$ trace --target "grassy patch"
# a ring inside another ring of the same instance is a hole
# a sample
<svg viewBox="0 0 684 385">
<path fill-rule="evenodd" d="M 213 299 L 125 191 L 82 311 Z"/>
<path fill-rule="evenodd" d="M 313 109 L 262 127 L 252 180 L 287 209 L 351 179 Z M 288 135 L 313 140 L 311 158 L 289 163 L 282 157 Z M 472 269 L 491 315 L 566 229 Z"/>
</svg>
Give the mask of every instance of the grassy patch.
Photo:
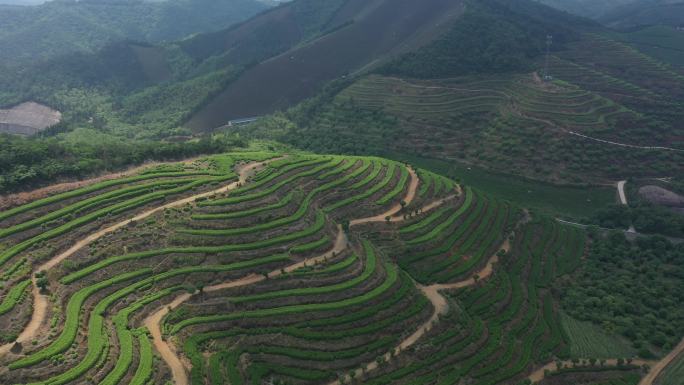
<svg viewBox="0 0 684 385">
<path fill-rule="evenodd" d="M 492 196 L 497 196 L 515 202 L 522 206 L 541 210 L 549 214 L 577 218 L 589 216 L 596 210 L 615 202 L 615 189 L 607 187 L 582 187 L 558 186 L 546 183 L 530 181 L 522 178 L 490 172 L 479 168 L 467 166 L 454 161 L 448 161 L 410 156 L 400 156 L 396 154 L 387 156 L 396 159 L 406 160 L 412 164 L 449 177 L 461 179 L 463 183 L 483 191 Z"/>
<path fill-rule="evenodd" d="M 573 358 L 593 358 L 600 359 L 632 357 L 636 355 L 636 351 L 625 341 L 617 336 L 611 335 L 602 330 L 600 327 L 588 322 L 579 321 L 567 315 L 563 314 L 561 317 L 562 323 L 570 341 L 570 353 Z"/>
</svg>

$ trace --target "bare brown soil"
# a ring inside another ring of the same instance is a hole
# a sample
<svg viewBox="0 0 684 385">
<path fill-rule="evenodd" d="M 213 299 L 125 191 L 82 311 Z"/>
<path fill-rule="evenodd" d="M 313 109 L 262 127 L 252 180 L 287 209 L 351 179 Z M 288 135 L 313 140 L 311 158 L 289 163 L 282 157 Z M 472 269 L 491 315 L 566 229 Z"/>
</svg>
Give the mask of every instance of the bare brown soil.
<svg viewBox="0 0 684 385">
<path fill-rule="evenodd" d="M 674 192 L 661 187 L 652 185 L 648 185 L 639 188 L 639 195 L 648 201 L 655 204 L 672 207 L 680 207 L 684 206 L 684 197 Z"/>
<path fill-rule="evenodd" d="M 43 105 L 33 102 L 26 102 L 13 107 L 9 109 L 0 109 L 0 132 L 14 134 L 31 135 L 43 130 L 60 122 L 62 115 L 60 112 Z"/>
</svg>

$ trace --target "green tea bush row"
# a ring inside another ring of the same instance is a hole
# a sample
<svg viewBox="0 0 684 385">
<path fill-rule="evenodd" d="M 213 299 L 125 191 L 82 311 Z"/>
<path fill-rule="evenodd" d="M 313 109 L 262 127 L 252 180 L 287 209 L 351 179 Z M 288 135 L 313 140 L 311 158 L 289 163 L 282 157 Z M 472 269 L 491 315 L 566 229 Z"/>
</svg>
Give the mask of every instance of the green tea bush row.
<svg viewBox="0 0 684 385">
<path fill-rule="evenodd" d="M 358 194 L 342 200 L 324 209 L 327 213 L 334 210 L 368 198 L 384 188 L 389 184 L 393 177 L 395 171 L 396 165 L 393 161 L 387 169 L 385 177 L 377 184 L 360 194 Z M 356 187 L 351 186 L 352 190 Z"/>
<path fill-rule="evenodd" d="M 377 260 L 373 251 L 365 248 L 365 251 L 367 256 L 362 274 L 353 278 L 334 285 L 309 288 L 299 288 L 259 294 L 232 298 L 228 299 L 233 303 L 241 303 L 295 296 L 304 296 L 326 294 L 338 292 L 350 289 L 361 284 L 366 281 L 375 273 L 377 266 L 380 262 Z"/>
<path fill-rule="evenodd" d="M 13 309 L 20 301 L 23 297 L 26 290 L 31 284 L 31 280 L 27 279 L 18 283 L 10 289 L 0 305 L 0 315 L 4 315 Z"/>
<path fill-rule="evenodd" d="M 169 195 L 184 192 L 214 180 L 216 179 L 201 179 L 184 186 L 178 187 L 170 190 L 148 194 L 144 196 L 132 199 L 79 217 L 62 225 L 33 237 L 13 246 L 0 254 L 0 266 L 16 255 L 37 244 L 67 233 L 79 227 L 92 222 L 109 214 L 113 214 L 132 209 L 155 200 L 163 199 Z"/>
<path fill-rule="evenodd" d="M 465 200 L 463 204 L 449 217 L 445 221 L 434 227 L 433 227 L 431 231 L 418 237 L 406 241 L 406 244 L 413 246 L 433 240 L 454 224 L 470 208 L 473 201 L 476 197 L 470 190 L 467 190 Z M 476 213 L 479 212 L 484 201 L 478 194 L 477 199 L 478 206 L 476 208 Z"/>
<path fill-rule="evenodd" d="M 242 318 L 259 318 L 317 311 L 334 310 L 341 309 L 361 304 L 371 300 L 386 292 L 396 282 L 398 275 L 397 269 L 392 264 L 386 264 L 385 267 L 388 273 L 385 281 L 379 286 L 359 296 L 335 302 L 285 306 L 281 307 L 248 311 L 236 312 L 228 314 L 203 316 L 186 319 L 174 325 L 171 329 L 171 333 L 174 334 L 189 326 L 200 324 L 222 322 Z"/>
<path fill-rule="evenodd" d="M 123 256 L 111 257 L 68 275 L 60 280 L 63 284 L 72 283 L 89 275 L 105 267 L 121 262 L 138 259 L 142 259 L 176 253 L 181 254 L 216 254 L 224 252 L 255 250 L 261 249 L 293 241 L 313 235 L 317 233 L 323 229 L 325 224 L 325 215 L 321 212 L 317 212 L 316 219 L 314 223 L 309 227 L 297 232 L 287 234 L 280 236 L 251 243 L 217 246 L 179 247 L 161 249 L 124 255 Z"/>
<path fill-rule="evenodd" d="M 262 213 L 276 210 L 287 206 L 292 200 L 294 196 L 294 193 L 290 192 L 282 199 L 276 203 L 269 205 L 265 205 L 246 210 L 226 213 L 196 214 L 190 218 L 194 220 L 224 220 L 242 218 L 251 216 L 255 216 Z"/>
<path fill-rule="evenodd" d="M 322 171 L 335 167 L 337 164 L 334 160 L 332 161 L 325 159 L 324 162 L 317 158 L 315 164 L 323 163 L 323 164 L 309 170 L 291 176 L 267 188 L 251 194 L 243 195 L 233 194 L 236 196 L 230 196 L 227 198 L 215 200 L 211 200 L 199 203 L 199 206 L 221 206 L 241 203 L 258 199 L 271 195 L 283 187 L 289 185 L 302 178 L 315 175 Z M 257 184 L 247 185 L 251 187 Z"/>
<path fill-rule="evenodd" d="M 400 165 L 400 177 L 399 181 L 395 187 L 383 197 L 376 201 L 376 205 L 385 205 L 389 203 L 393 200 L 397 198 L 405 189 L 409 178 L 409 172 L 407 168 Z"/>
</svg>

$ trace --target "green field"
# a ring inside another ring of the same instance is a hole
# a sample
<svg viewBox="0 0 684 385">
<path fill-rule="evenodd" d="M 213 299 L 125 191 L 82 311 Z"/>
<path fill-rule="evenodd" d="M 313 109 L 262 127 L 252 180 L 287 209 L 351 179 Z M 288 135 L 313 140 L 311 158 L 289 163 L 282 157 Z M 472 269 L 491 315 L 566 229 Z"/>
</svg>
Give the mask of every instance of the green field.
<svg viewBox="0 0 684 385">
<path fill-rule="evenodd" d="M 415 165 L 452 178 L 459 179 L 464 183 L 486 192 L 491 195 L 512 201 L 522 206 L 539 209 L 549 214 L 577 219 L 590 216 L 597 210 L 615 202 L 616 189 L 608 187 L 575 187 L 557 186 L 546 183 L 533 181 L 488 171 L 475 167 L 466 166 L 455 161 L 449 161 L 394 154 L 388 156 L 395 159 L 407 161 Z"/>
<path fill-rule="evenodd" d="M 625 358 L 634 357 L 636 354 L 636 350 L 632 348 L 628 342 L 619 336 L 610 335 L 598 326 L 588 322 L 578 321 L 564 314 L 561 318 L 564 329 L 568 335 L 570 342 L 570 352 L 572 357 L 577 358 L 594 358 L 598 359 Z"/>
</svg>

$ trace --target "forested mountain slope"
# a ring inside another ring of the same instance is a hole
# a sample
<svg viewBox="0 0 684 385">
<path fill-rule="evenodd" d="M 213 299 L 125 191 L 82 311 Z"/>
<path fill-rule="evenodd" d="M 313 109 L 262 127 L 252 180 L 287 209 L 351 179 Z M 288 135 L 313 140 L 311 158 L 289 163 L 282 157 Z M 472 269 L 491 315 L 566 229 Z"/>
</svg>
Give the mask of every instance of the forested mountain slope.
<svg viewBox="0 0 684 385">
<path fill-rule="evenodd" d="M 18 6 L 0 5 L 0 52 L 4 52 L 0 60 L 0 64 L 7 66 L 25 64 L 75 52 L 93 52 L 109 43 L 127 40 L 155 43 L 180 39 L 193 34 L 218 30 L 245 19 L 267 8 L 265 3 L 254 0 L 173 0 L 153 2 L 139 0 L 77 1 L 51 1 L 39 6 Z"/>
<path fill-rule="evenodd" d="M 586 0 L 538 0 L 542 3 L 561 10 L 574 14 L 594 19 L 597 19 L 623 5 L 635 2 L 635 0 L 606 0 L 602 1 Z"/>
<path fill-rule="evenodd" d="M 418 2 L 403 0 L 385 0 L 363 1 L 357 0 L 337 1 L 329 0 L 319 4 L 311 14 L 303 21 L 297 7 L 307 7 L 308 1 L 294 2 L 262 15 L 224 34 L 195 39 L 184 46 L 184 50 L 199 58 L 204 57 L 218 47 L 223 50 L 227 62 L 246 62 L 251 59 L 262 60 L 269 55 L 278 54 L 248 69 L 235 81 L 187 122 L 187 126 L 195 130 L 205 130 L 219 127 L 232 119 L 262 115 L 290 106 L 310 96 L 326 82 L 354 73 L 366 67 L 385 61 L 388 57 L 420 47 L 440 35 L 464 10 L 464 3 L 460 1 L 432 0 Z M 254 45 L 263 52 L 254 52 Z M 252 33 L 246 40 L 240 37 Z M 269 92 L 263 92 L 264 87 L 268 87 Z M 268 36 L 262 35 L 266 29 Z"/>
<path fill-rule="evenodd" d="M 653 25 L 665 25 L 675 27 L 684 27 L 684 1 L 678 0 L 638 0 L 634 2 L 615 9 L 602 16 L 599 20 L 603 23 L 611 27 L 619 29 L 630 29 Z"/>
<path fill-rule="evenodd" d="M 382 153 L 435 158 L 460 162 L 506 173 L 558 183 L 599 183 L 631 176 L 671 176 L 680 173 L 684 164 L 684 104 L 684 63 L 675 57 L 677 33 L 671 33 L 667 63 L 638 49 L 657 39 L 649 35 L 620 34 L 530 2 L 521 1 L 514 3 L 489 0 L 469 3 L 466 12 L 445 35 L 425 47 L 398 57 L 375 70 L 373 74 L 337 83 L 315 98 L 262 125 L 262 135 L 279 137 L 300 147 L 324 151 L 334 148 L 354 153 Z M 550 81 L 543 80 L 546 34 L 553 34 L 553 43 L 548 62 Z"/>
<path fill-rule="evenodd" d="M 435 158 L 546 181 L 576 184 L 593 183 L 606 184 L 629 176 L 662 177 L 681 170 L 683 77 L 682 34 L 673 29 L 649 29 L 621 33 L 529 0 L 431 1 L 419 3 L 401 0 L 299 0 L 278 6 L 230 28 L 159 46 L 127 42 L 110 45 L 94 53 L 67 56 L 25 68 L 27 76 L 19 78 L 6 71 L 0 72 L 0 103 L 10 105 L 26 100 L 39 101 L 63 112 L 63 124 L 45 135 L 81 128 L 102 132 L 111 140 L 193 140 L 233 119 L 263 115 L 290 108 L 306 98 L 312 98 L 280 116 L 247 128 L 242 134 L 280 140 L 317 151 L 400 154 Z M 554 36 L 548 63 L 552 82 L 543 81 L 547 35 Z M 10 171 L 11 178 L 26 174 L 25 168 Z"/>
</svg>

